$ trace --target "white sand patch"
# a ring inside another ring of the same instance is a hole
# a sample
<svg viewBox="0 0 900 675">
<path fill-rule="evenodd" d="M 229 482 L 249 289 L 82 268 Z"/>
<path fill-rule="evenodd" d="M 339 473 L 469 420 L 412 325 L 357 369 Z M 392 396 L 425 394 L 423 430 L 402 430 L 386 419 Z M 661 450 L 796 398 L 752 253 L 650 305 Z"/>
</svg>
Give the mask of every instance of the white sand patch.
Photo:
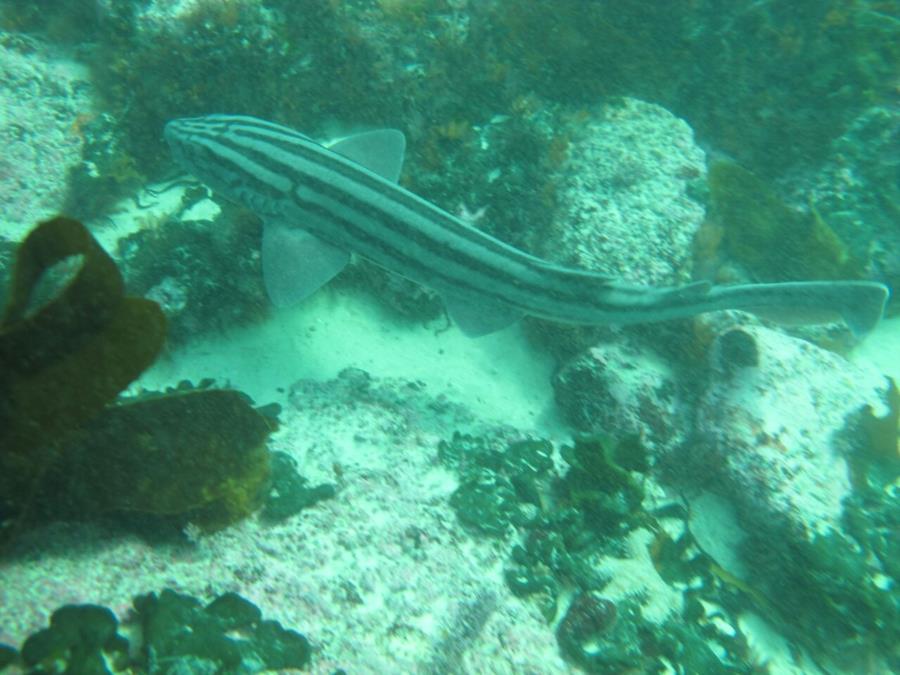
<svg viewBox="0 0 900 675">
<path fill-rule="evenodd" d="M 259 403 L 284 400 L 284 390 L 300 378 L 328 380 L 347 367 L 358 367 L 375 376 L 401 378 L 425 383 L 432 395 L 444 394 L 451 400 L 466 405 L 483 418 L 558 437 L 563 433 L 554 413 L 551 379 L 553 365 L 550 357 L 535 350 L 527 342 L 519 325 L 479 339 L 466 338 L 455 326 L 441 332 L 429 327 L 399 326 L 370 298 L 331 291 L 325 288 L 298 306 L 277 313 L 272 319 L 260 325 L 232 331 L 226 336 L 199 340 L 182 351 L 164 356 L 138 383 L 147 388 L 164 387 L 185 378 L 195 382 L 206 376 L 227 382 L 252 396 Z"/>
<path fill-rule="evenodd" d="M 627 540 L 628 558 L 605 557 L 598 563 L 597 569 L 612 580 L 603 589 L 603 595 L 616 602 L 625 598 L 642 597 L 641 608 L 642 616 L 648 621 L 659 624 L 663 623 L 669 617 L 682 611 L 683 600 L 682 593 L 665 582 L 656 570 L 650 555 L 649 548 L 655 535 L 647 529 L 637 529 L 630 533 Z"/>
<path fill-rule="evenodd" d="M 860 364 L 867 363 L 872 365 L 886 375 L 892 377 L 900 386 L 900 317 L 895 317 L 881 322 L 876 329 L 869 334 L 860 345 L 856 347 L 850 357 L 851 362 Z"/>
</svg>

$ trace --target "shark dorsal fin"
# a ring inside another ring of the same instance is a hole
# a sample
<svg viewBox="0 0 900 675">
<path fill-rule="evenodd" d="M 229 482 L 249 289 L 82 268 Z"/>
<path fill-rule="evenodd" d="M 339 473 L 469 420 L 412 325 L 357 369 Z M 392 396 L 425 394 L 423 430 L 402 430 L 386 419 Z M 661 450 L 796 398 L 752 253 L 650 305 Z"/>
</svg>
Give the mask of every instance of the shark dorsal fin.
<svg viewBox="0 0 900 675">
<path fill-rule="evenodd" d="M 394 129 L 382 129 L 357 134 L 343 139 L 329 146 L 330 150 L 354 161 L 369 170 L 392 182 L 397 182 L 401 171 L 405 152 L 405 138 L 402 132 Z"/>
</svg>

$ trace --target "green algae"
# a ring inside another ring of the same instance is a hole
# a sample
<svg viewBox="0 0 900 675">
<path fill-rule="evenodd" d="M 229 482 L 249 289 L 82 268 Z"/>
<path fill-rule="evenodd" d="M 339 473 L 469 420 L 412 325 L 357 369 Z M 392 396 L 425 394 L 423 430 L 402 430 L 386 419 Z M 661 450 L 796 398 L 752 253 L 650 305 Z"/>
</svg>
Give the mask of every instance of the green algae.
<svg viewBox="0 0 900 675">
<path fill-rule="evenodd" d="M 127 659 L 127 640 L 117 634 L 117 618 L 108 608 L 95 605 L 68 605 L 55 610 L 51 616 L 49 627 L 34 633 L 25 640 L 21 652 L 22 662 L 31 668 L 31 672 L 46 673 L 61 672 L 60 663 L 65 665 L 64 673 L 91 675 L 100 675 L 111 672 L 106 663 L 111 661 L 123 668 Z"/>
<path fill-rule="evenodd" d="M 852 257 L 847 247 L 812 208 L 810 214 L 803 214 L 786 206 L 765 182 L 733 162 L 719 161 L 710 167 L 708 176 L 712 213 L 724 231 L 722 244 L 729 257 L 743 266 L 754 278 L 776 281 L 862 278 L 863 265 Z"/>
<path fill-rule="evenodd" d="M 540 506 L 541 496 L 546 490 L 546 481 L 553 464 L 551 457 L 552 444 L 544 440 L 529 439 L 511 443 L 502 448 L 484 438 L 455 433 L 451 441 L 442 441 L 439 445 L 438 454 L 442 463 L 460 472 L 460 484 L 451 496 L 451 503 L 463 525 L 488 535 L 501 536 L 509 531 L 510 526 L 526 524 Z"/>
<path fill-rule="evenodd" d="M 294 631 L 283 628 L 278 622 L 262 619 L 261 610 L 237 593 L 225 593 L 205 606 L 196 598 L 167 589 L 158 594 L 153 593 L 136 597 L 134 603 L 143 641 L 140 653 L 149 673 L 173 672 L 174 664 L 181 664 L 182 672 L 200 672 L 253 673 L 282 669 L 301 668 L 308 664 L 311 654 L 310 646 L 305 637 Z"/>
<path fill-rule="evenodd" d="M 52 612 L 49 626 L 31 635 L 25 640 L 19 653 L 8 647 L 4 648 L 0 669 L 7 665 L 21 665 L 33 674 L 108 675 L 115 673 L 158 675 L 166 673 L 225 673 L 241 675 L 305 667 L 310 662 L 311 648 L 304 636 L 274 621 L 263 619 L 261 611 L 250 601 L 235 593 L 224 593 L 205 605 L 194 597 L 165 588 L 160 594 L 152 593 L 134 597 L 133 610 L 125 624 L 121 626 L 111 609 L 96 605 L 65 605 Z"/>
<path fill-rule="evenodd" d="M 620 444 L 607 437 L 597 436 L 581 436 L 570 446 L 564 446 L 561 451 L 564 459 L 572 466 L 562 481 L 564 501 L 584 513 L 587 526 L 603 535 L 623 534 L 638 524 L 636 517 L 642 513 L 641 504 L 644 495 L 642 485 L 617 460 L 617 455 L 624 456 L 641 466 L 640 452 L 624 453 L 619 450 Z"/>
<path fill-rule="evenodd" d="M 285 453 L 276 451 L 271 453 L 271 492 L 265 500 L 260 515 L 266 521 L 272 523 L 284 521 L 322 500 L 334 498 L 336 491 L 332 484 L 322 484 L 309 487 L 305 478 L 298 473 L 296 461 Z"/>
<path fill-rule="evenodd" d="M 719 600 L 726 595 L 733 607 L 739 606 L 732 593 L 712 574 L 711 565 L 687 533 L 675 541 L 664 534 L 657 519 L 685 518 L 684 510 L 675 507 L 651 514 L 642 507 L 643 491 L 641 473 L 648 471 L 646 452 L 635 439 L 616 440 L 597 436 L 582 436 L 560 451 L 569 467 L 562 476 L 557 475 L 552 461 L 553 445 L 540 439 L 511 444 L 495 438 L 456 434 L 439 445 L 439 460 L 460 474 L 460 486 L 449 499 L 462 525 L 480 535 L 515 538 L 503 575 L 511 593 L 534 603 L 549 624 L 556 624 L 556 635 L 562 656 L 588 673 L 655 672 L 664 663 L 674 664 L 677 672 L 748 673 L 746 645 L 741 640 L 711 631 L 696 597 Z M 625 536 L 640 526 L 657 533 L 650 551 L 654 565 L 667 582 L 685 588 L 685 614 L 657 624 L 643 617 L 641 597 L 607 601 L 602 593 L 612 579 L 596 563 L 605 556 L 620 557 L 625 553 Z M 532 486 L 524 490 L 512 482 L 515 475 Z M 725 647 L 716 655 L 707 643 L 710 639 Z M 469 484 L 479 485 L 476 499 Z"/>
</svg>

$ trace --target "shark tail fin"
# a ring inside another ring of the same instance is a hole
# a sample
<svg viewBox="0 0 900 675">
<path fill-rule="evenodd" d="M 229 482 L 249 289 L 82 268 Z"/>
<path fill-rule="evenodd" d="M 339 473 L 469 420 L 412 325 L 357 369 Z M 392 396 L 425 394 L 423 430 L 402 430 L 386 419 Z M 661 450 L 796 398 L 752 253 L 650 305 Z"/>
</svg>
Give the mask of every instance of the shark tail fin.
<svg viewBox="0 0 900 675">
<path fill-rule="evenodd" d="M 853 287 L 854 293 L 849 294 L 839 308 L 842 319 L 856 336 L 862 336 L 874 329 L 882 318 L 890 293 L 888 287 L 880 283 L 874 282 L 854 282 Z"/>
</svg>

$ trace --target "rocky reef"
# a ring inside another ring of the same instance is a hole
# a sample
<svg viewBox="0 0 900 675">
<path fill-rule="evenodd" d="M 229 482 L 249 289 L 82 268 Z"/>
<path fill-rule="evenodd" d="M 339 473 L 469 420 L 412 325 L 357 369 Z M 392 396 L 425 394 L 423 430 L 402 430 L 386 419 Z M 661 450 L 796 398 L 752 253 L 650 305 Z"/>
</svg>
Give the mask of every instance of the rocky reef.
<svg viewBox="0 0 900 675">
<path fill-rule="evenodd" d="M 16 542 L 0 573 L 0 641 L 24 646 L 0 650 L 0 661 L 89 663 L 123 656 L 119 617 L 175 614 L 223 648 L 210 669 L 285 664 L 217 632 L 222 627 L 282 638 L 250 602 L 309 632 L 318 671 L 531 672 L 757 672 L 769 658 L 754 640 L 762 623 L 789 642 L 783 661 L 805 672 L 900 672 L 897 548 L 897 387 L 877 371 L 844 358 L 859 340 L 840 327 L 802 331 L 732 312 L 651 327 L 583 328 L 528 321 L 527 332 L 539 352 L 557 360 L 551 387 L 561 425 L 538 419 L 529 429 L 501 425 L 482 401 L 461 402 L 413 381 L 366 373 L 377 354 L 299 382 L 279 372 L 279 420 L 223 381 L 120 394 L 152 361 L 248 326 L 277 325 L 260 281 L 260 220 L 174 170 L 160 132 L 169 118 L 214 112 L 253 113 L 326 141 L 367 127 L 400 127 L 409 141 L 401 185 L 510 244 L 550 259 L 646 284 L 831 279 L 899 280 L 897 71 L 900 21 L 892 4 L 870 0 L 613 3 L 524 0 L 309 0 L 301 9 L 288 0 L 0 2 L 0 142 L 0 277 L 13 289 L 0 329 L 0 526 Z M 396 326 L 427 327 L 436 344 L 447 328 L 439 298 L 364 261 L 356 261 L 334 283 L 337 296 L 367 294 Z M 58 231 L 17 269 L 15 244 L 32 224 L 61 210 L 88 223 L 86 229 Z M 53 293 L 36 287 L 52 261 L 78 255 L 82 263 Z M 73 621 L 94 626 L 86 651 L 70 642 Z M 168 655 L 196 657 L 165 630 Z M 297 663 L 310 662 L 309 645 L 292 637 Z M 488 360 L 512 343 L 498 342 L 477 356 Z M 153 541 L 162 519 L 172 535 Z M 139 513 L 138 528 L 120 525 Z"/>
</svg>

